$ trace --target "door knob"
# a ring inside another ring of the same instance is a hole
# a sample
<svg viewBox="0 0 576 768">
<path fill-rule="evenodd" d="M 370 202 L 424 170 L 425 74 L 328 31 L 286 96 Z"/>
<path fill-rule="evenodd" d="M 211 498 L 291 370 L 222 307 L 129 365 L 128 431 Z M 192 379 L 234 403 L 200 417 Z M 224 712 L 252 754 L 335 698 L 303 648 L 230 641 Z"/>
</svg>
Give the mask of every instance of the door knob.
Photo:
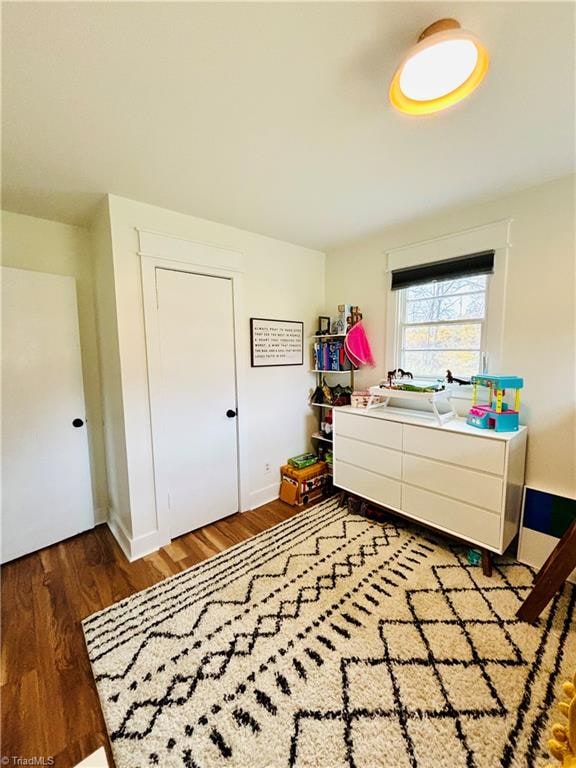
<svg viewBox="0 0 576 768">
<path fill-rule="evenodd" d="M 228 409 L 226 413 L 226 415 L 228 418 L 232 418 L 236 417 L 237 413 L 237 411 L 232 409 Z"/>
<path fill-rule="evenodd" d="M 75 418 L 72 422 L 72 424 L 75 428 L 79 428 L 83 426 L 84 425 L 84 421 L 83 420 L 79 418 Z"/>
</svg>

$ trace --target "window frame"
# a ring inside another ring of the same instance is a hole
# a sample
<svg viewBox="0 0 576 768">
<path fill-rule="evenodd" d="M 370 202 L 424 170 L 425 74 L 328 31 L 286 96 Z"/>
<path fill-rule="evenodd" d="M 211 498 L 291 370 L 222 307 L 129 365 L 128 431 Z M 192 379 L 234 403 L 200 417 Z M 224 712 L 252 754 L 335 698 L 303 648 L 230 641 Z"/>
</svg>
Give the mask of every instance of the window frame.
<svg viewBox="0 0 576 768">
<path fill-rule="evenodd" d="M 480 350 L 480 369 L 478 373 L 485 373 L 488 359 L 487 344 L 487 321 L 489 313 L 490 301 L 491 274 L 486 274 L 486 290 L 481 292 L 485 295 L 485 310 L 483 319 L 476 318 L 453 320 L 444 320 L 415 323 L 405 323 L 406 293 L 410 288 L 405 288 L 392 292 L 397 294 L 396 333 L 396 347 L 394 357 L 398 364 L 393 367 L 406 369 L 403 363 L 403 343 L 404 331 L 406 327 L 447 325 L 456 325 L 468 322 L 481 324 Z M 444 377 L 444 372 L 438 372 L 438 376 L 424 375 L 414 371 L 414 375 L 419 379 L 435 381 Z M 453 369 L 452 373 L 457 377 L 467 377 L 463 373 Z M 430 283 L 435 282 L 431 279 Z"/>
<path fill-rule="evenodd" d="M 386 279 L 386 291 L 384 347 L 384 365 L 380 374 L 382 380 L 386 379 L 387 372 L 399 368 L 400 327 L 399 300 L 401 291 L 391 291 L 391 270 L 408 266 L 415 266 L 456 257 L 465 253 L 472 253 L 485 250 L 494 250 L 494 270 L 488 282 L 483 345 L 484 353 L 483 368 L 489 372 L 498 373 L 503 369 L 504 332 L 506 321 L 506 303 L 508 268 L 512 252 L 511 231 L 513 219 L 509 218 L 384 251 Z M 454 396 L 467 401 L 471 398 L 472 387 L 454 385 Z"/>
</svg>

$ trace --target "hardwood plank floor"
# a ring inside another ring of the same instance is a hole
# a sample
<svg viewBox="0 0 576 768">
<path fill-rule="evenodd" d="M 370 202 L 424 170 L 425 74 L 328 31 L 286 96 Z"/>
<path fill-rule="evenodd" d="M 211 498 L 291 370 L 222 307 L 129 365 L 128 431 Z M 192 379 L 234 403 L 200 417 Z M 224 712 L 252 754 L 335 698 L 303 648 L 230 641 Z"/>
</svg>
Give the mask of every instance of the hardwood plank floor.
<svg viewBox="0 0 576 768">
<path fill-rule="evenodd" d="M 98 698 L 89 663 L 80 622 L 88 615 L 191 566 L 292 516 L 302 509 L 275 501 L 250 512 L 237 514 L 180 537 L 158 552 L 133 563 L 127 561 L 109 530 L 105 525 L 4 565 L 1 570 L 1 615 L 2 643 L 0 665 L 0 690 L 2 710 L 2 731 L 0 756 L 10 756 L 7 765 L 17 764 L 11 758 L 52 757 L 57 768 L 69 768 L 102 745 L 106 748 L 111 767 L 113 763 Z"/>
</svg>

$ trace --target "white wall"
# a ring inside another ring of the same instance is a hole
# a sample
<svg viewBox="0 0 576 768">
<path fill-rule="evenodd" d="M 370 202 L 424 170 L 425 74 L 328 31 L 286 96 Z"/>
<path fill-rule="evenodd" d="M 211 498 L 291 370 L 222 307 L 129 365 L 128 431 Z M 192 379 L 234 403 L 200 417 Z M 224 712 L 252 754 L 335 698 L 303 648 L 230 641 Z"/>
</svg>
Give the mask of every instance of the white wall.
<svg viewBox="0 0 576 768">
<path fill-rule="evenodd" d="M 130 512 L 128 476 L 124 430 L 124 420 L 118 339 L 114 269 L 108 200 L 106 197 L 98 207 L 93 220 L 91 230 L 95 292 L 97 312 L 98 347 L 101 376 L 102 405 L 104 429 L 108 494 L 107 505 L 110 525 L 126 547 L 132 531 Z"/>
<path fill-rule="evenodd" d="M 83 376 L 90 458 L 93 497 L 95 508 L 95 522 L 101 522 L 106 518 L 107 496 L 106 467 L 102 419 L 100 377 L 94 299 L 92 262 L 89 234 L 85 229 L 29 216 L 2 211 L 2 264 L 11 267 L 74 277 L 76 282 Z"/>
<path fill-rule="evenodd" d="M 374 235 L 328 252 L 326 262 L 326 307 L 347 302 L 360 304 L 377 364 L 376 370 L 365 369 L 357 377 L 358 385 L 375 383 L 385 375 L 384 363 L 388 282 L 385 270 L 385 252 L 391 249 L 499 220 L 512 218 L 512 243 L 507 284 L 502 371 L 492 371 L 524 376 L 522 420 L 530 427 L 526 483 L 565 496 L 576 496 L 575 442 L 576 438 L 575 321 L 575 176 L 569 176 L 485 203 L 456 208 L 392 227 Z"/>
<path fill-rule="evenodd" d="M 247 330 L 250 316 L 305 321 L 304 337 L 314 334 L 324 303 L 324 254 L 301 247 L 227 226 L 114 196 L 108 198 L 112 241 L 114 279 L 126 457 L 129 509 L 118 509 L 117 513 L 135 551 L 153 548 L 156 520 L 142 292 L 136 227 L 242 252 L 244 266 L 244 320 Z M 246 385 L 245 401 L 238 404 L 247 429 L 250 507 L 257 506 L 277 496 L 279 483 L 278 468 L 289 456 L 307 449 L 313 418 L 306 400 L 315 381 L 309 371 L 309 353 L 305 350 L 305 366 L 250 369 L 249 333 L 245 333 L 246 342 L 238 364 L 245 369 Z M 264 471 L 265 463 L 272 465 L 269 474 Z"/>
<path fill-rule="evenodd" d="M 574 293 L 575 262 L 574 175 L 481 204 L 456 208 L 394 227 L 341 248 L 330 250 L 325 262 L 324 254 L 216 223 L 113 196 L 108 197 L 99 208 L 90 234 L 84 229 L 12 213 L 2 212 L 4 265 L 74 276 L 77 280 L 82 357 L 89 432 L 93 490 L 98 520 L 109 505 L 112 525 L 128 550 L 135 541 L 135 551 L 152 548 L 156 525 L 142 297 L 136 226 L 242 252 L 244 258 L 245 316 L 246 327 L 250 316 L 305 320 L 305 338 L 314 333 L 318 314 L 333 314 L 338 303 L 349 302 L 361 305 L 378 365 L 357 375 L 358 384 L 375 382 L 384 375 L 387 286 L 384 253 L 389 249 L 506 218 L 513 218 L 502 371 L 525 376 L 523 418 L 530 430 L 526 483 L 565 496 L 576 496 L 575 446 L 576 412 Z M 278 467 L 291 455 L 306 449 L 315 418 L 305 403 L 314 381 L 310 374 L 308 349 L 303 367 L 251 369 L 249 365 L 249 333 L 240 363 L 245 369 L 247 392 L 241 415 L 247 424 L 250 506 L 256 506 L 277 495 Z M 94 287 L 98 303 L 98 332 L 94 309 Z M 271 473 L 264 473 L 264 463 L 271 463 Z M 106 439 L 101 428 L 103 415 Z"/>
</svg>

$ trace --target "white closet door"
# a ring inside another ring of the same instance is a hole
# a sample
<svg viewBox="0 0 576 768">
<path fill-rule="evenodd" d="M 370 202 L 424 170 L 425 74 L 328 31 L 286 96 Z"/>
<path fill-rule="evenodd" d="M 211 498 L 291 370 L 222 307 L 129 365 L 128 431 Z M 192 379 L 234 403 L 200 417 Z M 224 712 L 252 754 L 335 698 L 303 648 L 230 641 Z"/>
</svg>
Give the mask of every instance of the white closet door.
<svg viewBox="0 0 576 768">
<path fill-rule="evenodd" d="M 236 379 L 232 281 L 228 279 L 158 268 L 156 274 L 161 370 L 160 399 L 162 437 L 157 460 L 161 461 L 169 495 L 170 534 L 172 538 L 239 511 Z"/>
<path fill-rule="evenodd" d="M 92 527 L 94 523 L 79 337 L 75 282 L 73 278 L 3 267 L 2 275 L 2 562 L 7 561 L 64 539 Z"/>
</svg>

